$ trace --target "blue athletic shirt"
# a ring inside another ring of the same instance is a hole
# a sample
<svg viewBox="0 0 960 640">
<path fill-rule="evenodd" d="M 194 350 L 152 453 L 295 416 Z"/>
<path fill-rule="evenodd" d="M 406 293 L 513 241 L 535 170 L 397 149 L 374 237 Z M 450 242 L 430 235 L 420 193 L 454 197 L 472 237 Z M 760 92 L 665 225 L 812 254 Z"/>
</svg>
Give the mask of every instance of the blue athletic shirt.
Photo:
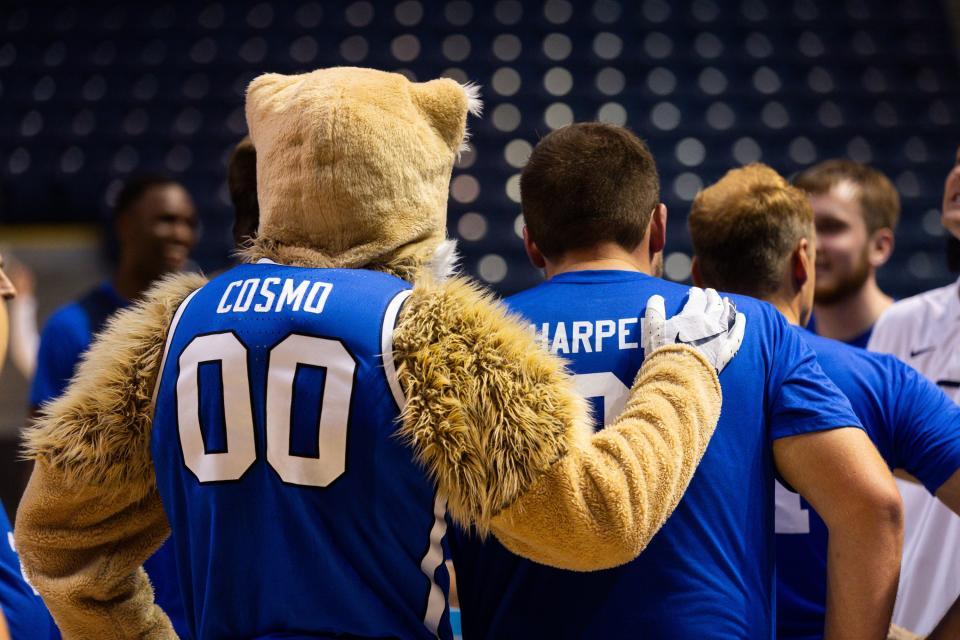
<svg viewBox="0 0 960 640">
<path fill-rule="evenodd" d="M 89 347 L 94 336 L 113 313 L 129 305 L 129 301 L 122 297 L 109 282 L 105 282 L 85 294 L 81 298 L 58 309 L 50 316 L 41 333 L 37 365 L 30 392 L 30 403 L 32 407 L 39 407 L 50 400 L 59 397 L 66 389 L 82 355 Z"/>
<path fill-rule="evenodd" d="M 36 370 L 30 391 L 30 403 L 35 409 L 60 396 L 65 391 L 82 356 L 90 346 L 94 337 L 114 313 L 130 304 L 109 282 L 104 282 L 75 301 L 60 308 L 51 315 L 41 333 Z M 175 563 L 171 542 L 167 541 L 143 564 L 153 586 L 157 604 L 166 612 L 179 636 L 188 637 L 182 602 L 177 585 Z"/>
<path fill-rule="evenodd" d="M 27 582 L 22 572 L 19 558 L 15 551 L 12 528 L 2 504 L 0 504 L 0 608 L 6 619 L 12 640 L 38 640 L 55 639 L 61 637 L 53 620 L 40 597 Z"/>
<path fill-rule="evenodd" d="M 866 349 L 873 331 L 875 325 L 871 325 L 868 329 L 859 335 L 840 342 L 862 349 Z M 806 328 L 811 332 L 817 335 L 815 314 L 812 314 Z"/>
<path fill-rule="evenodd" d="M 774 633 L 774 465 L 771 448 L 773 439 L 859 424 L 846 399 L 821 371 L 814 355 L 772 306 L 747 297 L 731 296 L 747 319 L 745 339 L 737 355 L 720 375 L 724 403 L 716 432 L 684 498 L 648 547 L 635 561 L 611 570 L 588 573 L 564 572 L 514 557 L 493 540 L 481 545 L 469 532 L 452 535 L 451 548 L 456 569 L 464 638 L 602 638 L 635 637 L 701 640 L 705 638 L 772 638 Z M 510 307 L 529 321 L 544 345 L 570 362 L 580 392 L 592 399 L 596 416 L 610 420 L 617 415 L 643 359 L 638 321 L 651 294 L 663 295 L 668 316 L 680 312 L 689 288 L 636 272 L 620 271 L 567 272 L 507 300 Z"/>
<path fill-rule="evenodd" d="M 444 563 L 445 505 L 408 447 L 395 436 L 402 395 L 392 364 L 392 336 L 395 318 L 411 286 L 393 276 L 366 270 L 311 269 L 263 263 L 232 268 L 200 289 L 181 306 L 173 325 L 160 379 L 152 436 L 152 452 L 160 495 L 171 526 L 189 624 L 194 637 L 212 640 L 222 638 L 451 637 L 447 597 L 449 580 Z"/>
<path fill-rule="evenodd" d="M 890 468 L 901 468 L 916 476 L 932 494 L 960 468 L 960 408 L 937 387 L 912 368 L 891 355 L 872 353 L 821 337 L 798 327 L 796 331 L 816 353 L 823 370 L 847 396 L 871 439 Z M 777 551 L 777 590 L 778 638 L 811 640 L 822 638 L 825 624 L 826 576 L 828 532 L 825 524 L 808 503 L 797 494 L 778 486 L 776 503 Z"/>
</svg>

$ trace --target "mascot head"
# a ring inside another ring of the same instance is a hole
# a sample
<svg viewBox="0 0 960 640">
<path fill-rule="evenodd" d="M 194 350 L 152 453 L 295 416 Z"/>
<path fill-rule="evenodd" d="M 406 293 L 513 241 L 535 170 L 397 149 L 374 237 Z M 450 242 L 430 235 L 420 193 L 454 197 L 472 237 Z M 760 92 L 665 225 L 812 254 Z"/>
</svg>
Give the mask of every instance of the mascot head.
<svg viewBox="0 0 960 640">
<path fill-rule="evenodd" d="M 254 79 L 247 91 L 246 116 L 257 159 L 256 171 L 260 213 L 259 234 L 245 254 L 249 258 L 270 258 L 282 263 L 319 267 L 369 268 L 389 271 L 409 279 L 445 239 L 447 199 L 453 165 L 465 140 L 467 113 L 479 114 L 480 104 L 476 89 L 445 78 L 417 84 L 398 74 L 359 68 L 330 68 L 293 76 L 266 74 Z"/>
</svg>

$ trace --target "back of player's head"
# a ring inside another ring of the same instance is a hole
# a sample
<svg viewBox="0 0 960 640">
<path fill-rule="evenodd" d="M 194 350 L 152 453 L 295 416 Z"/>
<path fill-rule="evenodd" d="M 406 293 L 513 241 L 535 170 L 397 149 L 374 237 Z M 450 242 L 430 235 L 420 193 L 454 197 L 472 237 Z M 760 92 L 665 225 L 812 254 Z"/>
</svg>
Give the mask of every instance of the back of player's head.
<svg viewBox="0 0 960 640">
<path fill-rule="evenodd" d="M 582 123 L 567 126 L 550 133 L 537 144 L 521 176 L 521 207 L 530 236 L 545 257 L 555 258 L 571 250 L 589 247 L 606 242 L 615 242 L 631 252 L 637 247 L 645 235 L 653 210 L 659 202 L 659 178 L 654 160 L 646 144 L 626 128 L 600 123 Z"/>
<path fill-rule="evenodd" d="M 230 156 L 228 167 L 228 186 L 232 203 L 235 209 L 234 234 L 235 244 L 240 244 L 255 235 L 259 222 L 259 208 L 256 177 L 256 152 L 250 137 L 246 136 L 236 146 Z"/>
<path fill-rule="evenodd" d="M 694 249 L 704 283 L 717 289 L 765 298 L 779 288 L 787 261 L 801 239 L 813 238 L 813 212 L 805 194 L 791 185 L 773 169 L 763 164 L 751 164 L 730 171 L 716 183 L 701 191 L 694 200 L 688 222 Z"/>
<path fill-rule="evenodd" d="M 114 218 L 118 219 L 135 207 L 144 195 L 153 188 L 179 184 L 171 177 L 161 173 L 141 173 L 133 176 L 126 180 L 117 195 L 113 209 Z"/>
<path fill-rule="evenodd" d="M 830 191 L 839 184 L 847 182 L 856 187 L 856 199 L 859 204 L 868 235 L 882 228 L 895 229 L 900 213 L 900 203 L 899 196 L 893 184 L 883 173 L 867 165 L 845 159 L 831 159 L 813 166 L 799 173 L 793 180 L 795 186 L 812 195 L 821 195 Z"/>
</svg>

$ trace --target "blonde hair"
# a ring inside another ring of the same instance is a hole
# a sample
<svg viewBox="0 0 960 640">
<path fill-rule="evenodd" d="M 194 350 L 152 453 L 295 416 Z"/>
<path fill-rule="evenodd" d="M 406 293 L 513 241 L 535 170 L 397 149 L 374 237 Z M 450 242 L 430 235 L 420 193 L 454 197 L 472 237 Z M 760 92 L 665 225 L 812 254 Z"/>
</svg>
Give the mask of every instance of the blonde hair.
<svg viewBox="0 0 960 640">
<path fill-rule="evenodd" d="M 707 284 L 722 290 L 760 297 L 768 296 L 779 287 L 786 261 L 802 237 L 813 238 L 813 214 L 811 206 L 804 192 L 792 186 L 771 167 L 757 163 L 729 171 L 716 183 L 701 191 L 694 200 L 688 220 L 688 224 L 701 275 Z"/>
</svg>

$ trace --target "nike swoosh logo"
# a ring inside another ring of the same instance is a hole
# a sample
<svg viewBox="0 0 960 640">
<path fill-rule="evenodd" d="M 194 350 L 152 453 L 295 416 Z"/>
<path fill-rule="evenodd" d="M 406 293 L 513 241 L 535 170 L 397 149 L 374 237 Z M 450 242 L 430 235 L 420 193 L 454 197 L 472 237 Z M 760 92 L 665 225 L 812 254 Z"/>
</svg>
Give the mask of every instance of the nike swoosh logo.
<svg viewBox="0 0 960 640">
<path fill-rule="evenodd" d="M 937 348 L 934 346 L 925 347 L 917 350 L 910 350 L 910 357 L 916 357 L 922 354 L 935 350 Z"/>
<path fill-rule="evenodd" d="M 939 380 L 935 383 L 939 386 L 947 388 L 955 389 L 960 388 L 960 381 L 953 380 L 949 380 L 943 379 L 945 380 Z"/>
</svg>

